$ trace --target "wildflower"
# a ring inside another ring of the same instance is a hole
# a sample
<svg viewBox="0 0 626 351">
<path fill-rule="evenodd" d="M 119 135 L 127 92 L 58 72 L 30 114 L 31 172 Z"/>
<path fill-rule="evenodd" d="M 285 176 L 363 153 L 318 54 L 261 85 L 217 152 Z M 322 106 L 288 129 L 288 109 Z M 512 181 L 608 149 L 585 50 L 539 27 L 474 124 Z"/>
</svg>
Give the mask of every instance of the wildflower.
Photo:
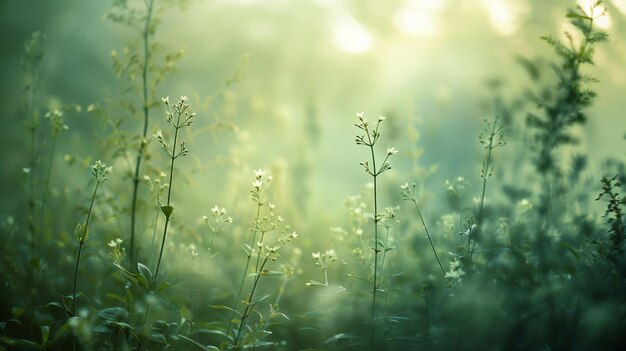
<svg viewBox="0 0 626 351">
<path fill-rule="evenodd" d="M 390 147 L 392 148 L 387 148 L 387 152 L 388 156 L 390 156 L 399 152 L 395 147 Z"/>
<path fill-rule="evenodd" d="M 107 177 L 108 174 L 112 172 L 112 167 L 110 167 L 98 160 L 91 166 L 92 170 L 92 174 L 96 179 L 97 182 L 101 183 L 105 182 L 108 178 Z"/>
<path fill-rule="evenodd" d="M 262 169 L 257 169 L 259 170 L 255 170 L 254 173 L 256 178 L 259 179 L 263 177 L 265 175 L 266 171 Z"/>
</svg>

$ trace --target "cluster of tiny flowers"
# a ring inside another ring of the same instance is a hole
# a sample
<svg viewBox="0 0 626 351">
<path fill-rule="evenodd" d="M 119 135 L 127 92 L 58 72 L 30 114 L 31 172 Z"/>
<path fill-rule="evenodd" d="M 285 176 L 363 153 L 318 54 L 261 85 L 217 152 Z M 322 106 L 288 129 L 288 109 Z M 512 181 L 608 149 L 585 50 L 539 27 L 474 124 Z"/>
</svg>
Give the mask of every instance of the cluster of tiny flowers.
<svg viewBox="0 0 626 351">
<path fill-rule="evenodd" d="M 52 130 L 55 135 L 59 134 L 61 131 L 68 130 L 69 128 L 63 121 L 63 112 L 59 110 L 55 110 L 51 112 L 47 112 L 44 117 L 44 118 L 49 119 L 51 124 L 52 124 Z"/>
<path fill-rule="evenodd" d="M 445 187 L 448 192 L 450 196 L 457 198 L 462 198 L 465 193 L 469 187 L 470 184 L 464 177 L 460 176 L 453 181 L 445 180 Z"/>
<path fill-rule="evenodd" d="M 375 126 L 372 130 L 367 120 L 363 117 L 364 113 L 362 112 L 357 113 L 358 122 L 354 125 L 366 134 L 356 136 L 356 145 L 364 145 L 369 147 L 373 150 L 374 146 L 381 135 L 379 129 L 380 125 L 386 118 L 380 115 Z M 389 157 L 399 152 L 395 147 L 386 148 L 388 149 L 386 155 L 379 169 L 372 168 L 367 160 L 360 163 L 364 168 L 367 173 L 374 177 L 378 176 L 382 173 L 391 169 L 391 165 L 388 161 Z"/>
<path fill-rule="evenodd" d="M 295 231 L 291 232 L 290 231 L 291 228 L 289 226 L 285 226 L 281 236 L 278 240 L 275 245 L 271 246 L 264 245 L 262 242 L 257 242 L 257 246 L 259 251 L 259 254 L 267 258 L 272 261 L 276 261 L 277 257 L 277 253 L 280 248 L 298 237 L 298 235 Z"/>
<path fill-rule="evenodd" d="M 216 205 L 211 210 L 211 215 L 213 219 L 213 221 L 216 225 L 222 223 L 233 223 L 233 218 L 229 216 L 227 216 L 227 212 L 225 208 L 221 208 Z M 210 225 L 209 221 L 209 217 L 205 216 L 201 217 Z"/>
<path fill-rule="evenodd" d="M 144 175 L 143 179 L 148 185 L 149 189 L 153 196 L 156 202 L 159 203 L 161 197 L 165 190 L 169 186 L 167 183 L 162 181 L 168 176 L 164 172 L 160 172 L 154 180 L 148 175 Z"/>
<path fill-rule="evenodd" d="M 181 96 L 180 100 L 175 105 L 170 105 L 169 97 L 163 98 L 162 99 L 167 108 L 166 117 L 167 122 L 174 127 L 177 132 L 180 129 L 191 125 L 196 114 L 189 112 L 189 104 L 187 104 L 188 98 L 185 96 Z M 158 130 L 154 136 L 161 147 L 169 156 L 170 158 L 175 159 L 182 156 L 186 156 L 189 152 L 189 151 L 184 140 L 180 142 L 179 148 L 175 153 L 176 145 L 171 146 L 167 143 L 161 130 Z"/>
<path fill-rule="evenodd" d="M 119 264 L 124 259 L 125 255 L 125 250 L 121 245 L 123 241 L 122 239 L 118 238 L 114 239 L 116 240 L 112 240 L 107 244 L 111 249 L 111 253 L 110 251 L 109 255 L 112 259 L 114 263 L 118 263 Z"/>
<path fill-rule="evenodd" d="M 103 183 L 107 180 L 108 180 L 107 176 L 112 172 L 112 167 L 110 167 L 98 160 L 91 166 L 92 170 L 92 175 L 97 179 L 95 180 L 99 183 Z"/>
<path fill-rule="evenodd" d="M 253 187 L 251 191 L 252 199 L 259 204 L 263 204 L 263 194 L 265 190 L 269 184 L 272 180 L 272 176 L 266 176 L 266 171 L 262 169 L 254 170 L 255 178 L 251 183 Z"/>
<path fill-rule="evenodd" d="M 315 262 L 315 265 L 319 267 L 319 269 L 326 269 L 334 262 L 338 259 L 335 250 L 331 249 L 329 249 L 322 253 L 318 252 L 314 252 L 312 253 L 312 257 Z"/>
<path fill-rule="evenodd" d="M 465 273 L 462 268 L 462 264 L 458 257 L 455 257 L 450 263 L 450 269 L 445 275 L 446 278 L 457 281 L 460 281 L 461 279 L 465 274 Z"/>
<path fill-rule="evenodd" d="M 405 185 L 401 185 L 401 194 L 404 200 L 415 201 L 415 190 L 416 186 L 414 182 L 410 185 L 407 183 L 403 184 Z"/>
</svg>

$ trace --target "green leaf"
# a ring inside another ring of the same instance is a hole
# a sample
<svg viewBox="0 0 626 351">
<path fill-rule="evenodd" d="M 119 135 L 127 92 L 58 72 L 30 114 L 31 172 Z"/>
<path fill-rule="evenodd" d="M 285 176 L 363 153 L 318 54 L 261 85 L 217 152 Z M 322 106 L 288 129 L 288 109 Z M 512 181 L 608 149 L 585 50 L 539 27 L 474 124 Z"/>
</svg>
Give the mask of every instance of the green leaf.
<svg viewBox="0 0 626 351">
<path fill-rule="evenodd" d="M 163 344 L 167 344 L 167 341 L 166 336 L 160 333 L 154 333 L 154 332 L 147 335 L 143 335 L 147 338 L 153 341 Z"/>
<path fill-rule="evenodd" d="M 181 316 L 181 318 L 185 320 L 190 321 L 192 320 L 192 316 L 191 313 L 188 308 L 184 305 L 182 305 L 179 310 L 179 312 Z"/>
<path fill-rule="evenodd" d="M 166 217 L 168 219 L 169 219 L 172 213 L 174 208 L 170 205 L 165 205 L 160 207 L 163 213 Z"/>
<path fill-rule="evenodd" d="M 179 337 L 189 342 L 190 342 L 202 350 L 207 351 L 219 351 L 219 348 L 209 345 L 203 345 L 197 342 L 196 341 L 185 336 L 180 334 L 178 334 Z"/>
<path fill-rule="evenodd" d="M 156 291 L 157 293 L 162 291 L 170 287 L 172 285 L 168 282 L 161 282 L 157 288 Z"/>
<path fill-rule="evenodd" d="M 129 319 L 129 313 L 126 309 L 119 307 L 112 307 L 110 308 L 106 308 L 97 312 L 98 316 L 108 322 L 117 322 L 124 321 Z"/>
<path fill-rule="evenodd" d="M 571 18 L 585 20 L 592 20 L 592 18 L 588 17 L 590 16 L 582 15 L 581 14 L 571 11 L 566 15 L 567 18 Z"/>
<path fill-rule="evenodd" d="M 153 279 L 153 275 L 149 268 L 143 264 L 139 262 L 137 264 L 139 273 L 141 274 L 150 285 L 152 285 Z"/>
<path fill-rule="evenodd" d="M 270 297 L 270 295 L 268 294 L 260 296 L 259 296 L 251 300 L 250 304 L 257 304 L 257 303 L 262 301 Z"/>
<path fill-rule="evenodd" d="M 308 286 L 316 286 L 327 287 L 327 285 L 318 281 L 312 280 L 305 284 Z"/>
<path fill-rule="evenodd" d="M 143 275 L 136 273 L 131 272 L 127 270 L 123 267 L 117 263 L 113 263 L 121 272 L 124 276 L 136 284 L 144 288 L 149 291 L 150 291 L 150 287 L 147 280 L 146 279 Z"/>
<path fill-rule="evenodd" d="M 121 322 L 110 322 L 111 327 L 112 326 L 115 326 L 121 329 L 133 329 L 133 326 L 127 323 Z"/>
<path fill-rule="evenodd" d="M 48 326 L 41 326 L 41 330 L 42 342 L 43 345 L 46 345 L 48 341 L 50 334 L 50 327 Z"/>
<path fill-rule="evenodd" d="M 3 344 L 20 349 L 27 349 L 44 350 L 44 347 L 41 345 L 32 341 L 24 339 L 16 339 L 4 336 L 0 338 Z"/>
<path fill-rule="evenodd" d="M 69 334 L 71 327 L 69 323 L 71 321 L 68 319 L 55 333 L 50 342 L 50 344 L 54 344 L 57 341 L 64 337 L 68 332 Z"/>
<path fill-rule="evenodd" d="M 355 337 L 354 336 L 350 334 L 342 333 L 338 333 L 325 340 L 325 344 L 334 344 L 339 341 L 343 339 L 347 339 Z"/>
<path fill-rule="evenodd" d="M 261 276 L 274 277 L 282 276 L 286 275 L 282 272 L 278 271 L 276 271 L 262 270 L 260 273 Z"/>
</svg>

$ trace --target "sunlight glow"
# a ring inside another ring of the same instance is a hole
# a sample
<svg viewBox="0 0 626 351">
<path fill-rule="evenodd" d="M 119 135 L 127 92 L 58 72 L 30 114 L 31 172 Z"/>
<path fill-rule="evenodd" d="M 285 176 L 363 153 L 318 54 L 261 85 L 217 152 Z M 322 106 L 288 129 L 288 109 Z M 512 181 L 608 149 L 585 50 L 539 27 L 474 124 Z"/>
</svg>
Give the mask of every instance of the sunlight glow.
<svg viewBox="0 0 626 351">
<path fill-rule="evenodd" d="M 612 4 L 623 14 L 626 14 L 626 0 L 612 0 Z"/>
<path fill-rule="evenodd" d="M 515 32 L 519 27 L 521 23 L 521 19 L 524 14 L 528 12 L 528 6 L 522 2 L 516 2 L 514 3 L 509 0 L 483 0 L 482 3 L 489 13 L 490 21 L 493 28 L 499 33 L 503 35 L 509 35 Z"/>
<path fill-rule="evenodd" d="M 582 8 L 586 15 L 594 19 L 593 23 L 602 29 L 608 29 L 611 25 L 610 17 L 606 11 L 606 7 L 603 5 L 598 6 L 594 8 L 593 5 L 597 0 L 578 0 L 578 5 Z"/>
<path fill-rule="evenodd" d="M 373 40 L 367 29 L 353 17 L 344 16 L 336 19 L 333 24 L 333 44 L 339 49 L 345 52 L 353 54 L 361 54 L 366 52 L 371 48 Z"/>
<path fill-rule="evenodd" d="M 443 0 L 414 0 L 409 2 L 403 7 L 397 10 L 394 15 L 393 21 L 397 29 L 406 34 L 418 36 L 434 36 L 438 31 L 437 15 L 439 14 L 445 5 Z"/>
</svg>

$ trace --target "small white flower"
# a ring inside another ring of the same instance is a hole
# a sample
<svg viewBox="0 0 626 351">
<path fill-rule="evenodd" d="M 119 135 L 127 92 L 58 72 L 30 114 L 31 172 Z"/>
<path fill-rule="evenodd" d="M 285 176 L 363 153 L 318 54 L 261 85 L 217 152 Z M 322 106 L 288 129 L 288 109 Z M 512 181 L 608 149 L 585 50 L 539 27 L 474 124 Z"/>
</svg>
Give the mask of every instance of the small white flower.
<svg viewBox="0 0 626 351">
<path fill-rule="evenodd" d="M 169 105 L 169 96 L 166 97 L 161 99 L 166 105 Z"/>
<path fill-rule="evenodd" d="M 266 172 L 266 171 L 262 169 L 257 169 L 259 170 L 255 170 L 254 173 L 256 178 L 260 178 L 264 176 Z"/>
<path fill-rule="evenodd" d="M 394 147 L 392 147 L 387 149 L 387 153 L 388 155 L 392 155 L 398 153 L 399 151 Z"/>
<path fill-rule="evenodd" d="M 259 180 L 254 180 L 256 181 L 251 182 L 254 188 L 258 189 L 264 184 Z"/>
</svg>

